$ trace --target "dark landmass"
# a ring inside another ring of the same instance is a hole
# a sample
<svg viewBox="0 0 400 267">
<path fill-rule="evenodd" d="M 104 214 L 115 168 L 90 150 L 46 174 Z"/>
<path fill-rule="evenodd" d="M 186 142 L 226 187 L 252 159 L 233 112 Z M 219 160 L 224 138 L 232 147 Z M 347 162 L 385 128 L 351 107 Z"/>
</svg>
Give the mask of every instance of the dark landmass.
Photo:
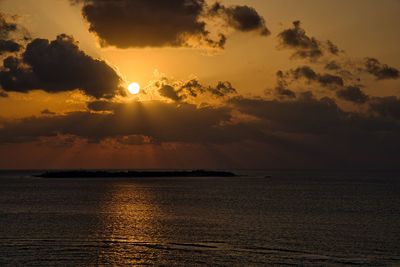
<svg viewBox="0 0 400 267">
<path fill-rule="evenodd" d="M 147 177 L 151 178 L 158 177 L 236 177 L 237 175 L 231 172 L 217 171 L 194 170 L 192 171 L 114 171 L 116 172 L 110 171 L 62 171 L 46 172 L 35 176 L 35 177 L 46 178 L 143 178 Z"/>
</svg>

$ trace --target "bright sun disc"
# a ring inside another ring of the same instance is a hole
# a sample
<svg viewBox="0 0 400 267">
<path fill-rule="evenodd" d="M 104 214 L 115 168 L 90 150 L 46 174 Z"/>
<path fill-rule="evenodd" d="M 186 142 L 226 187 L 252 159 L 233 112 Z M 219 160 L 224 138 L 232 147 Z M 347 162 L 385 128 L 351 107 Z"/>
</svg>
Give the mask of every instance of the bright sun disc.
<svg viewBox="0 0 400 267">
<path fill-rule="evenodd" d="M 140 85 L 138 83 L 134 82 L 132 83 L 128 86 L 128 90 L 130 93 L 134 95 L 139 93 L 140 91 Z"/>
</svg>

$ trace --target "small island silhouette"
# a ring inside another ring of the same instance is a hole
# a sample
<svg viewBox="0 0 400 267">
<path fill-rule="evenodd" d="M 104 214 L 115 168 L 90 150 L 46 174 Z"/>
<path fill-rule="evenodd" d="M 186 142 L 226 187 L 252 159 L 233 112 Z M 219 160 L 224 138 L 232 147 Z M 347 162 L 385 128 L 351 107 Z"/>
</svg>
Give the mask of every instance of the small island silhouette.
<svg viewBox="0 0 400 267">
<path fill-rule="evenodd" d="M 35 177 L 46 178 L 144 178 L 167 177 L 236 177 L 237 175 L 231 172 L 221 171 L 191 170 L 193 171 L 88 171 L 49 171 L 35 176 Z"/>
</svg>

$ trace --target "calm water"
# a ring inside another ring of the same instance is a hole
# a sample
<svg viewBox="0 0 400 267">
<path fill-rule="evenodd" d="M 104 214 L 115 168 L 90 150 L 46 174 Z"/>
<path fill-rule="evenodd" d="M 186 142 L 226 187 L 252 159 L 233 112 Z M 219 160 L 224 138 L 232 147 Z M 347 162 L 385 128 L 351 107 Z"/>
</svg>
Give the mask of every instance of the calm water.
<svg viewBox="0 0 400 267">
<path fill-rule="evenodd" d="M 248 173 L 250 177 L 234 178 L 184 178 L 103 180 L 68 179 L 58 180 L 30 178 L 28 173 L 0 173 L 0 265 L 34 265 L 38 266 L 55 265 L 89 266 L 98 265 L 168 265 L 191 266 L 201 265 L 226 266 L 264 266 L 273 265 L 340 266 L 358 265 L 367 266 L 400 266 L 400 173 L 378 172 L 365 173 L 355 172 L 273 172 Z M 263 178 L 265 173 L 271 174 L 273 178 Z"/>
</svg>

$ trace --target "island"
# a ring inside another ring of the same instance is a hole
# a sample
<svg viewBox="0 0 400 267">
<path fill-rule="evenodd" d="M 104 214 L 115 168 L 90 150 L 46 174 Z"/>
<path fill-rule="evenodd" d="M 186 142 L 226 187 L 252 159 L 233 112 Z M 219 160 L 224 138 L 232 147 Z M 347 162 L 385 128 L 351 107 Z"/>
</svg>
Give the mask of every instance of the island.
<svg viewBox="0 0 400 267">
<path fill-rule="evenodd" d="M 80 171 L 74 171 L 50 171 L 35 175 L 35 177 L 44 178 L 153 178 L 162 177 L 160 178 L 169 177 L 237 177 L 237 175 L 231 172 L 223 171 L 209 171 L 203 170 L 181 171 L 86 171 L 88 170 Z"/>
</svg>

